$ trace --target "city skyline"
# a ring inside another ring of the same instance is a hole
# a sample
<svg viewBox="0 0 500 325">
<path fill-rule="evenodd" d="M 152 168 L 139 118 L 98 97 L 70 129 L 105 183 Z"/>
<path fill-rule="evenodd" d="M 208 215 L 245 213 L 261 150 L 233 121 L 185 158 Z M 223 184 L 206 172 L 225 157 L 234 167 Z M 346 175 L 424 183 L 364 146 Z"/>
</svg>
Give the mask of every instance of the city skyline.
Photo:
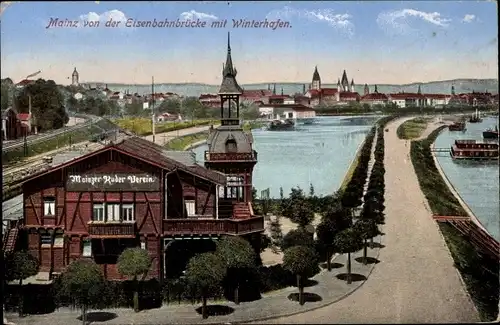
<svg viewBox="0 0 500 325">
<path fill-rule="evenodd" d="M 69 85 L 74 66 L 78 69 L 81 82 L 101 82 L 131 84 L 148 84 L 154 74 L 156 83 L 200 83 L 212 85 L 220 83 L 222 63 L 225 59 L 227 32 L 231 31 L 231 44 L 234 63 L 238 70 L 238 81 L 242 84 L 277 82 L 309 82 L 316 65 L 325 84 L 335 84 L 345 69 L 356 84 L 404 84 L 466 78 L 498 79 L 498 49 L 496 2 L 330 2 L 326 3 L 284 2 L 245 3 L 241 2 L 151 3 L 86 2 L 82 3 L 14 3 L 2 12 L 2 78 L 10 77 L 16 82 L 35 71 L 42 70 L 40 77 Z M 226 28 L 106 28 L 102 26 L 109 17 L 125 26 L 128 19 L 170 21 L 192 19 L 206 21 L 208 26 L 214 21 L 228 20 Z M 287 21 L 291 28 L 232 28 L 232 18 L 250 20 Z M 100 21 L 100 27 L 46 28 L 55 17 L 61 20 Z"/>
</svg>

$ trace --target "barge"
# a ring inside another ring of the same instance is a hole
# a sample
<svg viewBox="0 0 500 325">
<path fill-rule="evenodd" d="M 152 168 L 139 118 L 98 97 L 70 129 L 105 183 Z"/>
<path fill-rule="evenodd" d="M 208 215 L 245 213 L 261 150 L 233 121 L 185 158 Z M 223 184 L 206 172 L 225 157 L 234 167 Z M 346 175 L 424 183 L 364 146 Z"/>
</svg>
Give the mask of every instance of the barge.
<svg viewBox="0 0 500 325">
<path fill-rule="evenodd" d="M 495 126 L 495 129 L 488 129 L 484 131 L 483 132 L 482 134 L 484 139 L 497 139 L 498 141 L 499 135 L 498 128 L 499 127 Z"/>
<path fill-rule="evenodd" d="M 455 144 L 451 146 L 450 156 L 455 160 L 498 160 L 499 152 L 499 145 L 496 143 L 489 143 L 481 142 L 474 140 L 455 140 Z"/>
</svg>

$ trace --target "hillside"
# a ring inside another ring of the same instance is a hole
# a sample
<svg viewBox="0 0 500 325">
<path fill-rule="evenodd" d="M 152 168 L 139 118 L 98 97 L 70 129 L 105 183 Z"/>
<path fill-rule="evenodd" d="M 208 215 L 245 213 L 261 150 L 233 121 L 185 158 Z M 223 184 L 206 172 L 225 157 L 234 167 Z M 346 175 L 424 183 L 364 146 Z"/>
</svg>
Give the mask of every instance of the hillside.
<svg viewBox="0 0 500 325">
<path fill-rule="evenodd" d="M 487 91 L 493 93 L 498 93 L 498 80 L 494 79 L 454 79 L 456 80 L 434 81 L 435 82 L 420 83 L 422 92 L 427 93 L 450 94 L 452 85 L 454 85 L 457 93 L 477 91 L 482 92 Z M 217 93 L 219 86 L 197 83 L 163 83 L 159 84 L 155 84 L 155 92 L 171 92 L 186 96 L 198 96 L 203 93 Z M 116 84 L 108 83 L 108 88 L 112 90 L 126 92 L 143 94 L 151 92 L 151 85 Z M 419 83 L 398 85 L 382 84 L 377 85 L 379 92 L 386 93 L 392 93 L 404 91 L 407 92 L 416 92 L 418 87 Z M 276 93 L 280 95 L 282 87 L 284 94 L 293 94 L 298 92 L 302 92 L 304 83 L 276 83 Z M 264 83 L 258 84 L 249 84 L 241 85 L 245 90 L 268 89 L 268 84 Z M 363 93 L 364 84 L 360 84 L 355 87 L 357 92 Z M 330 87 L 335 88 L 337 85 L 325 84 L 324 87 Z M 374 89 L 374 85 L 369 85 L 371 93 Z M 90 82 L 94 86 L 97 82 Z M 98 82 L 102 85 L 106 82 Z"/>
</svg>

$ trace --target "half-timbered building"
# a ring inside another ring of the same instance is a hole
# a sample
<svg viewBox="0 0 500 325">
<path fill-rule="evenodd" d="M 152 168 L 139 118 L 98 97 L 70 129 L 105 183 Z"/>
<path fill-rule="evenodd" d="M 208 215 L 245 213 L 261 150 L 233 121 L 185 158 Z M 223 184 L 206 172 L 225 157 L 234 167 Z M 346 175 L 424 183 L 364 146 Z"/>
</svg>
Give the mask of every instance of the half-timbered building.
<svg viewBox="0 0 500 325">
<path fill-rule="evenodd" d="M 234 218 L 236 211 L 220 212 L 218 196 L 219 188 L 226 185 L 227 180 L 225 175 L 196 164 L 195 159 L 187 153 L 166 151 L 163 147 L 137 137 L 132 137 L 33 175 L 23 183 L 24 217 L 24 229 L 27 234 L 28 250 L 41 261 L 41 272 L 52 275 L 62 272 L 71 261 L 80 258 L 91 258 L 102 267 L 103 272 L 108 279 L 117 280 L 122 279 L 117 269 L 117 258 L 126 247 L 141 247 L 149 251 L 153 262 L 147 278 L 164 278 L 167 265 L 169 243 L 179 240 L 202 239 L 215 239 L 225 235 L 245 235 L 250 236 L 263 230 L 263 218 L 251 214 L 245 220 Z"/>
</svg>

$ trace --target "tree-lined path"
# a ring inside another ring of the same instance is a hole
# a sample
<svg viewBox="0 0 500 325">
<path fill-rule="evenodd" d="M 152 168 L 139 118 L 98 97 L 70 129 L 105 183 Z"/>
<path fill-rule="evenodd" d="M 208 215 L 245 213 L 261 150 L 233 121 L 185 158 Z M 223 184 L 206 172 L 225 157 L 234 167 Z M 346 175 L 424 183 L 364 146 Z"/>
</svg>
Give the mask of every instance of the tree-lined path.
<svg viewBox="0 0 500 325">
<path fill-rule="evenodd" d="M 385 198 L 386 210 L 385 225 L 380 228 L 385 234 L 382 241 L 385 247 L 381 249 L 379 256 L 380 263 L 376 265 L 367 282 L 350 296 L 330 306 L 298 315 L 271 320 L 267 323 L 431 323 L 478 322 L 479 317 L 462 284 L 452 258 L 427 205 L 425 198 L 421 191 L 412 165 L 408 158 L 410 146 L 405 144 L 405 140 L 398 139 L 396 132 L 398 126 L 412 117 L 394 121 L 387 126 L 388 130 L 385 134 L 385 177 L 386 191 Z"/>
</svg>

